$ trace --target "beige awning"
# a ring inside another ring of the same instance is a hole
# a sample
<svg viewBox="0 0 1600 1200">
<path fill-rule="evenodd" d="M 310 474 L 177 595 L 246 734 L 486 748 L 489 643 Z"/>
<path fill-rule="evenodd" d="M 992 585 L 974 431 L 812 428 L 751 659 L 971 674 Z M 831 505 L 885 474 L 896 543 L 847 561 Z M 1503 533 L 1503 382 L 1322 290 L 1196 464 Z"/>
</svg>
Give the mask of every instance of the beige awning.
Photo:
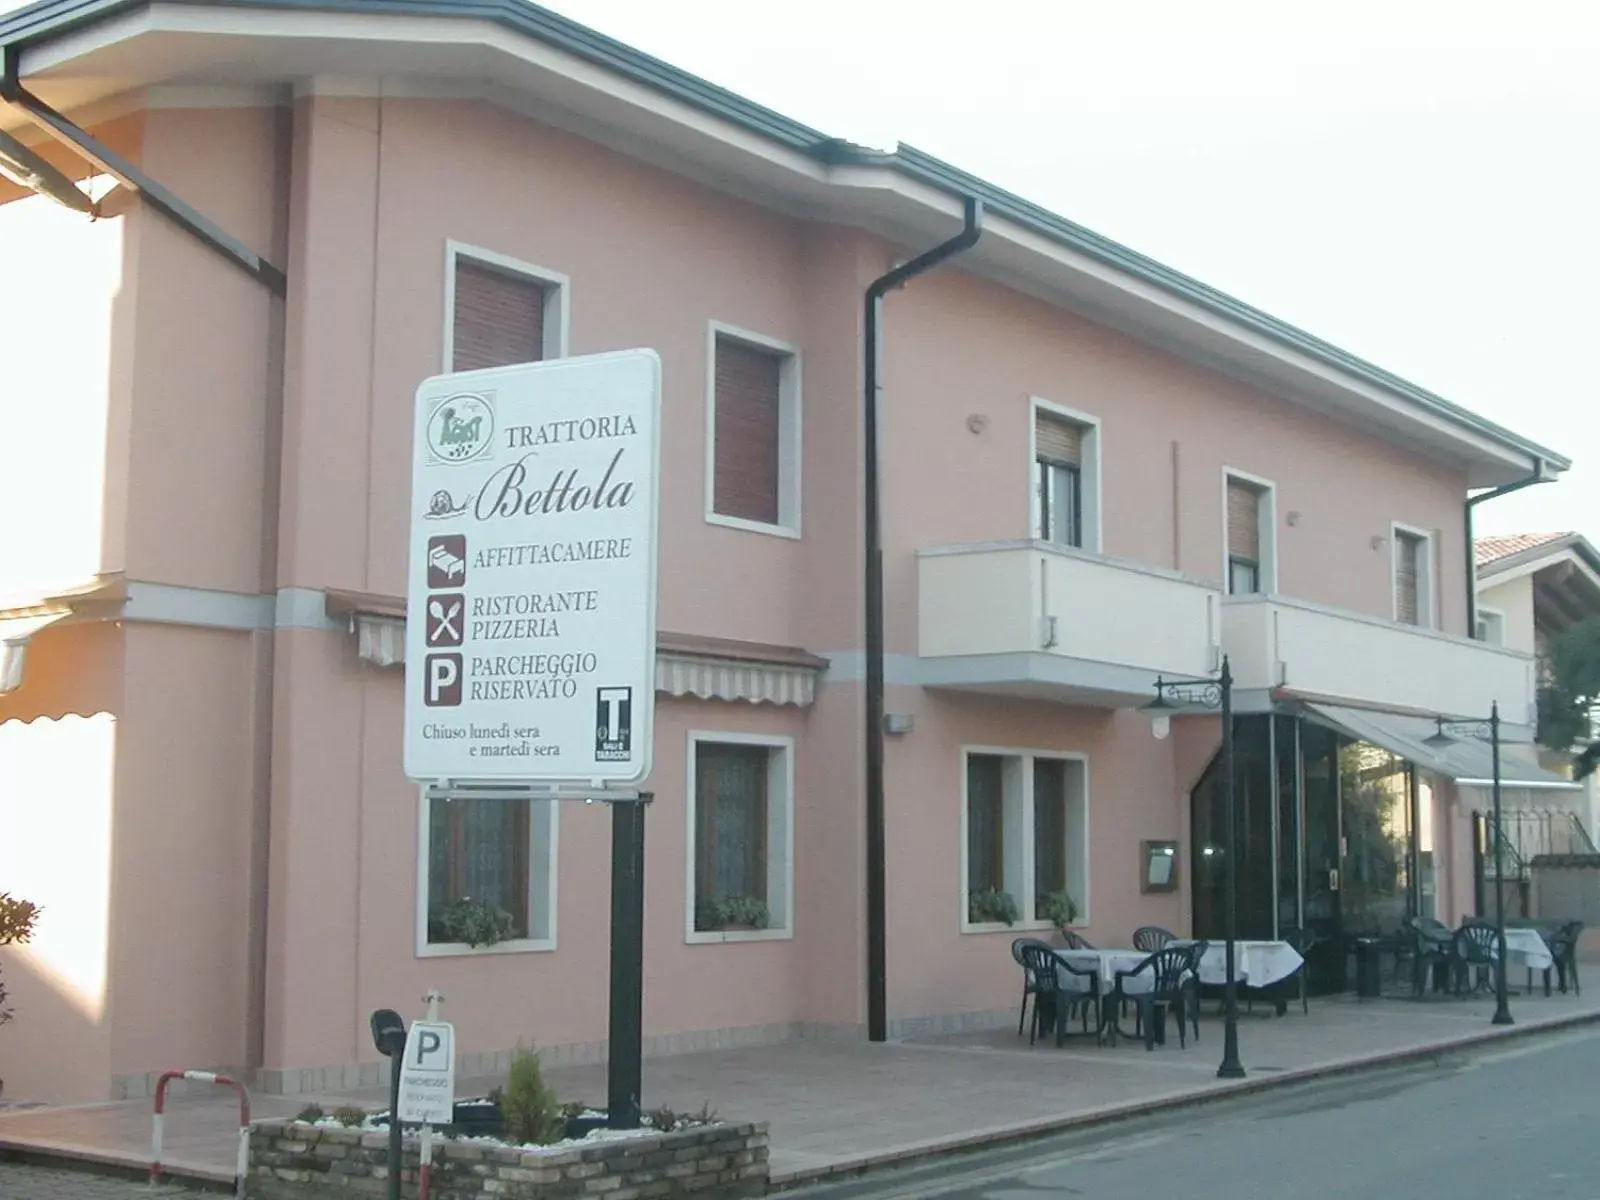
<svg viewBox="0 0 1600 1200">
<path fill-rule="evenodd" d="M 1493 776 L 1493 754 L 1485 730 L 1468 730 L 1453 724 L 1446 728 L 1455 740 L 1443 747 L 1428 746 L 1426 739 L 1438 730 L 1433 719 L 1323 704 L 1305 704 L 1307 716 L 1354 739 L 1375 745 L 1463 786 L 1489 787 Z M 1527 746 L 1502 741 L 1499 767 L 1502 788 L 1569 790 L 1582 787 L 1530 761 Z"/>
<path fill-rule="evenodd" d="M 24 680 L 27 648 L 33 636 L 42 629 L 71 615 L 69 611 L 49 612 L 0 618 L 0 694 L 11 692 L 21 687 Z"/>
<path fill-rule="evenodd" d="M 657 692 L 668 696 L 804 707 L 813 704 L 817 680 L 828 661 L 795 647 L 663 632 L 657 638 Z M 403 666 L 405 659 L 405 605 L 397 598 L 362 593 L 329 591 L 326 601 L 327 614 L 345 621 L 356 638 L 359 658 L 381 668 Z"/>
</svg>

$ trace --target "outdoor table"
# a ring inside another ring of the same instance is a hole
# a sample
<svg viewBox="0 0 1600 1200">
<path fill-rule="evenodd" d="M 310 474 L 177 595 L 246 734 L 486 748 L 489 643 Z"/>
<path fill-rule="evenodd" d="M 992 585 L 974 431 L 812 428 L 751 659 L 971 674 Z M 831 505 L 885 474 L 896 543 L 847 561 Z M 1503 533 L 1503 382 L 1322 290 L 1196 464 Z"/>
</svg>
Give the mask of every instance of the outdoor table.
<svg viewBox="0 0 1600 1200">
<path fill-rule="evenodd" d="M 1288 942 L 1265 940 L 1235 940 L 1235 977 L 1238 984 L 1255 989 L 1268 987 L 1289 977 L 1302 966 L 1304 959 Z M 1223 986 L 1226 981 L 1226 942 L 1210 941 L 1199 965 L 1200 982 L 1207 986 Z M 1178 946 L 1192 944 L 1190 939 L 1180 939 L 1168 944 Z"/>
<path fill-rule="evenodd" d="M 1507 958 L 1507 970 L 1520 966 L 1529 971 L 1542 971 L 1554 966 L 1554 958 L 1548 945 L 1538 930 L 1530 928 L 1505 928 L 1505 935 Z"/>
</svg>

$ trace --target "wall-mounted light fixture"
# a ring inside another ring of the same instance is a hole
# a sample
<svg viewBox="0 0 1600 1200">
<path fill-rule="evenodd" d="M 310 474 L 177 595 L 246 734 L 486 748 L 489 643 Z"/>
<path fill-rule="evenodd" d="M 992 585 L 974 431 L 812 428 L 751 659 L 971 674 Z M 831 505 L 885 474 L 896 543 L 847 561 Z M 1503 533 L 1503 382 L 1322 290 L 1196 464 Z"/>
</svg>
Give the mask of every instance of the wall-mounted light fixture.
<svg viewBox="0 0 1600 1200">
<path fill-rule="evenodd" d="M 975 413 L 968 416 L 966 423 L 969 432 L 975 435 L 982 434 L 987 428 L 989 424 L 989 419 L 985 414 Z"/>
<path fill-rule="evenodd" d="M 914 714 L 906 713 L 886 713 L 884 717 L 884 731 L 889 734 L 906 734 L 912 731 L 914 727 Z"/>
</svg>

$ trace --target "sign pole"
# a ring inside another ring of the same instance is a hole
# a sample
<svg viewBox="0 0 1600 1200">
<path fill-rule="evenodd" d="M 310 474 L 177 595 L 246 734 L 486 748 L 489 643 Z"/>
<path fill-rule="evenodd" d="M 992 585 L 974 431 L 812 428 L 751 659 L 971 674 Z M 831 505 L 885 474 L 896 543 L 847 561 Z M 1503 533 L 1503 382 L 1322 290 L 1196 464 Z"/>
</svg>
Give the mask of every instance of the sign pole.
<svg viewBox="0 0 1600 1200">
<path fill-rule="evenodd" d="M 403 1129 L 399 1114 L 399 1101 L 404 1062 L 403 1053 L 390 1058 L 391 1069 L 388 1156 L 388 1200 L 401 1200 L 401 1180 L 403 1164 Z"/>
<path fill-rule="evenodd" d="M 642 1027 L 645 810 L 652 797 L 650 793 L 640 793 L 637 799 L 612 801 L 612 848 L 609 1047 L 608 1052 L 608 1127 L 615 1129 L 635 1129 L 640 1127 L 642 1079 Z"/>
</svg>

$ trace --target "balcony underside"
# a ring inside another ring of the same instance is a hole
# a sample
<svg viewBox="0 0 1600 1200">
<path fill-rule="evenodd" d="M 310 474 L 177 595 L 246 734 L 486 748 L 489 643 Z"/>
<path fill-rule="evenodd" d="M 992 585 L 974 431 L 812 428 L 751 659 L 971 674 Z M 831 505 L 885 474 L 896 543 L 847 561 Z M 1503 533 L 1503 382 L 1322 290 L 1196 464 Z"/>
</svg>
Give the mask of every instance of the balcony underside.
<svg viewBox="0 0 1600 1200">
<path fill-rule="evenodd" d="M 918 661 L 918 682 L 925 688 L 959 691 L 1109 709 L 1141 706 L 1153 698 L 1157 671 L 1039 652 L 1017 652 L 976 655 L 925 657 Z"/>
</svg>

